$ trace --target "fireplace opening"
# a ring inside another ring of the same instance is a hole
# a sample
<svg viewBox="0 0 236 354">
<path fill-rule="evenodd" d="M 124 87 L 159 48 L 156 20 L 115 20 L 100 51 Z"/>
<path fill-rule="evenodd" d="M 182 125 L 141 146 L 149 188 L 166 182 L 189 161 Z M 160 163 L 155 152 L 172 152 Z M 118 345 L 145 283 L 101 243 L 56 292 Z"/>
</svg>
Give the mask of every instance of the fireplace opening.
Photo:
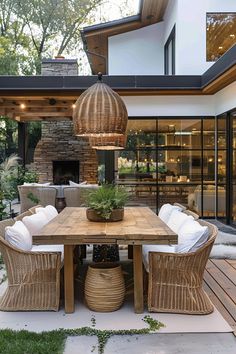
<svg viewBox="0 0 236 354">
<path fill-rule="evenodd" d="M 79 161 L 77 160 L 73 160 L 67 161 L 69 160 L 63 161 L 53 161 L 53 182 L 55 185 L 68 184 L 70 180 L 74 182 L 79 183 Z"/>
</svg>

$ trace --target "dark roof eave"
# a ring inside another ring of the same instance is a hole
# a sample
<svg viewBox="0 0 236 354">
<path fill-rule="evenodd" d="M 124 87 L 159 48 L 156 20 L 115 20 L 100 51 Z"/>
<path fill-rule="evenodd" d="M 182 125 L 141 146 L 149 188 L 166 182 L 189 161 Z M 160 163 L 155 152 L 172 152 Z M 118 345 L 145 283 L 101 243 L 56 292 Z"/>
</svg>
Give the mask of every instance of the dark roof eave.
<svg viewBox="0 0 236 354">
<path fill-rule="evenodd" d="M 104 29 L 110 28 L 133 22 L 140 21 L 141 17 L 140 12 L 139 14 L 131 16 L 126 17 L 121 19 L 111 21 L 103 23 L 97 24 L 90 26 L 84 27 L 82 31 L 84 32 L 84 34 L 95 31 L 99 30 Z"/>
<path fill-rule="evenodd" d="M 0 76 L 0 91 L 9 91 L 13 90 L 24 91 L 30 90 L 35 91 L 56 91 L 85 90 L 97 81 L 97 75 L 92 76 L 20 76 L 22 77 L 14 76 Z M 103 76 L 103 81 L 109 85 L 112 89 L 119 90 L 170 90 L 201 89 L 201 76 Z"/>
</svg>

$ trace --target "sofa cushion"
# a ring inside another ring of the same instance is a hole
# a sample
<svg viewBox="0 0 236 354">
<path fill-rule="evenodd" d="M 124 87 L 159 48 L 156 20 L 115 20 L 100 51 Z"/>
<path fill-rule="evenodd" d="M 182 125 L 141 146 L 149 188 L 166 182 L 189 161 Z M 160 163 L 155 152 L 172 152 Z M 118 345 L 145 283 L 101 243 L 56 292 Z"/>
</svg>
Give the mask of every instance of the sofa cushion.
<svg viewBox="0 0 236 354">
<path fill-rule="evenodd" d="M 143 263 L 147 272 L 149 272 L 149 252 L 160 252 L 171 253 L 175 253 L 175 245 L 143 245 L 142 249 Z"/>
<path fill-rule="evenodd" d="M 173 210 L 168 221 L 167 220 L 167 224 L 172 230 L 173 231 L 178 234 L 180 228 L 183 224 L 185 222 L 188 220 L 194 220 L 194 218 L 193 217 L 182 212 L 178 210 Z"/>
<path fill-rule="evenodd" d="M 169 219 L 172 212 L 172 211 L 177 210 L 181 211 L 182 210 L 179 206 L 175 206 L 168 203 L 167 203 L 163 205 L 162 206 L 159 211 L 158 215 L 162 221 L 165 221 L 163 222 L 167 223 Z"/>
<path fill-rule="evenodd" d="M 30 234 L 33 235 L 40 231 L 40 229 L 48 223 L 48 220 L 44 212 L 41 211 L 37 213 L 30 216 L 25 216 L 22 220 L 24 224 L 27 228 Z"/>
<path fill-rule="evenodd" d="M 69 181 L 69 185 L 72 186 L 76 186 L 87 185 L 87 181 L 84 181 L 78 184 L 78 183 L 71 181 Z"/>
<path fill-rule="evenodd" d="M 22 221 L 17 221 L 11 226 L 7 226 L 5 229 L 5 238 L 7 242 L 8 242 L 15 247 L 25 251 L 30 251 L 32 247 L 32 237 L 30 233 Z"/>
<path fill-rule="evenodd" d="M 63 261 L 64 257 L 64 246 L 62 245 L 33 245 L 32 249 L 30 250 L 33 252 L 61 252 L 61 261 Z"/>
<path fill-rule="evenodd" d="M 36 213 L 42 212 L 44 213 L 48 220 L 48 222 L 55 218 L 58 214 L 58 212 L 54 206 L 50 205 L 49 205 L 45 207 L 39 207 L 35 209 Z"/>
<path fill-rule="evenodd" d="M 208 239 L 209 235 L 209 231 L 207 226 L 203 226 L 198 222 L 194 220 L 188 220 L 181 226 L 178 232 L 178 245 L 176 245 L 175 250 L 177 253 L 181 253 L 194 252 L 202 246 Z"/>
</svg>

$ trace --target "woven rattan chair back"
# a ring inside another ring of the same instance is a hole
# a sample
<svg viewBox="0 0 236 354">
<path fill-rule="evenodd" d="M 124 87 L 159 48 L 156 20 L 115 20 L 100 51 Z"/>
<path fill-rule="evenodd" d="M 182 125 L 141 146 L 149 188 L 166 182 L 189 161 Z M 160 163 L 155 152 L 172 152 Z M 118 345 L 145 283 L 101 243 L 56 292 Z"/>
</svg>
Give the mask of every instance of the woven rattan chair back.
<svg viewBox="0 0 236 354">
<path fill-rule="evenodd" d="M 15 222 L 14 219 L 5 219 L 7 220 L 0 221 L 0 237 L 5 238 L 5 228 L 8 226 L 12 226 L 14 223 Z"/>
<path fill-rule="evenodd" d="M 196 213 L 190 210 L 183 210 L 183 211 L 186 215 L 190 215 L 191 216 L 196 220 L 200 219 L 199 218 L 199 215 Z"/>
<path fill-rule="evenodd" d="M 183 254 L 173 253 L 149 252 L 149 269 L 148 292 L 148 309 L 152 312 L 168 312 L 175 313 L 198 314 L 207 314 L 213 312 L 213 306 L 202 287 L 204 270 L 211 250 L 217 234 L 217 228 L 213 225 L 207 222 L 200 220 L 200 224 L 208 226 L 210 235 L 207 242 L 199 249 L 196 252 Z"/>
<path fill-rule="evenodd" d="M 36 198 L 37 199 L 39 199 L 39 192 L 37 187 L 35 186 L 27 186 L 21 185 L 23 186 L 18 186 L 18 188 L 20 199 L 21 207 L 20 211 L 21 213 L 25 212 L 31 208 L 32 207 L 38 204 L 38 202 L 34 202 L 31 198 L 32 196 Z"/>
<path fill-rule="evenodd" d="M 37 187 L 38 191 L 39 199 L 40 204 L 44 207 L 48 205 L 52 205 L 55 207 L 56 202 L 57 190 L 56 188 L 52 187 Z"/>
<path fill-rule="evenodd" d="M 67 207 L 77 207 L 81 206 L 80 195 L 80 189 L 77 187 L 69 187 L 69 186 L 64 188 L 64 195 Z"/>
<path fill-rule="evenodd" d="M 22 220 L 25 216 L 29 216 L 33 214 L 29 211 L 31 210 L 28 210 L 26 211 L 22 213 L 21 213 L 15 217 L 14 216 L 14 221 L 22 221 Z"/>
</svg>

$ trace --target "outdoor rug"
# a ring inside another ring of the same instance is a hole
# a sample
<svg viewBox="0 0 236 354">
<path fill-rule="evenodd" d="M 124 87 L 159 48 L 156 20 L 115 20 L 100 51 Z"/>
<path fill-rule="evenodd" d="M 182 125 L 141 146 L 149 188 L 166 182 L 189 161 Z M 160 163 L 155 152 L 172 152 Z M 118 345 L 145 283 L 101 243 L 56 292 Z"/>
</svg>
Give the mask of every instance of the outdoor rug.
<svg viewBox="0 0 236 354">
<path fill-rule="evenodd" d="M 173 314 L 149 313 L 146 309 L 143 314 L 135 314 L 133 307 L 132 280 L 129 270 L 132 272 L 132 261 L 122 262 L 122 267 L 124 264 L 126 282 L 127 294 L 124 304 L 120 309 L 114 312 L 105 313 L 101 313 L 90 311 L 84 303 L 82 286 L 87 265 L 87 263 L 83 264 L 82 271 L 77 275 L 76 282 L 76 306 L 74 314 L 65 314 L 62 306 L 59 312 L 0 312 L 0 328 L 10 328 L 16 330 L 24 329 L 37 332 L 46 331 L 62 328 L 69 329 L 81 328 L 85 326 L 92 327 L 103 330 L 120 330 L 141 329 L 149 326 L 143 320 L 145 315 L 149 315 L 153 318 L 163 323 L 165 327 L 160 329 L 160 333 L 188 333 L 221 332 L 232 332 L 231 328 L 216 309 L 212 314 L 206 315 L 189 315 Z M 2 284 L 0 287 L 0 295 L 2 294 L 6 285 Z"/>
</svg>

